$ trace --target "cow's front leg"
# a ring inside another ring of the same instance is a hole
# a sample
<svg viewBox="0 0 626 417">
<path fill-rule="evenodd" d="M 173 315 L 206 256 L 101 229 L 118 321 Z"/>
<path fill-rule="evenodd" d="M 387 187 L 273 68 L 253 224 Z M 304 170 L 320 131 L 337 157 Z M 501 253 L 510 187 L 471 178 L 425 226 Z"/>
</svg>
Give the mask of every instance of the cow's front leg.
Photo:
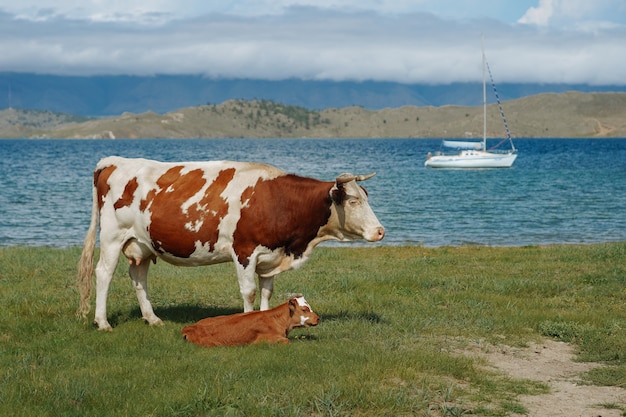
<svg viewBox="0 0 626 417">
<path fill-rule="evenodd" d="M 254 303 L 256 295 L 255 266 L 251 259 L 250 263 L 246 268 L 237 262 L 235 262 L 240 290 L 243 300 L 244 308 L 244 312 L 254 311 Z"/>
<path fill-rule="evenodd" d="M 269 310 L 269 301 L 272 297 L 274 285 L 274 276 L 270 277 L 259 277 L 259 285 L 261 292 L 260 310 Z"/>
<path fill-rule="evenodd" d="M 250 278 L 244 278 L 243 283 L 240 279 L 240 290 L 242 295 L 244 307 L 244 312 L 249 312 L 254 310 L 254 304 L 256 296 L 256 285 L 254 279 L 254 272 L 252 272 Z"/>
<path fill-rule="evenodd" d="M 131 264 L 129 268 L 129 274 L 135 288 L 143 319 L 151 325 L 163 325 L 163 323 L 159 317 L 157 317 L 153 311 L 149 298 L 147 281 L 148 275 L 148 271 L 150 264 L 149 260 L 144 261 L 139 264 Z"/>
</svg>

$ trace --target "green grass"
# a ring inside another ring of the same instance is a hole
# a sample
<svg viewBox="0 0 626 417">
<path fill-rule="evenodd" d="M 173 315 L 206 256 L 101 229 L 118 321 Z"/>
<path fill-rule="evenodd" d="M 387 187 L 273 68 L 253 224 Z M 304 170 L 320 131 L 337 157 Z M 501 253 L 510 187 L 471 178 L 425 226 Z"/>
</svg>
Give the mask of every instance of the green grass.
<svg viewBox="0 0 626 417">
<path fill-rule="evenodd" d="M 475 340 L 521 346 L 547 336 L 576 345 L 580 360 L 605 362 L 608 366 L 583 375 L 588 384 L 626 386 L 626 243 L 600 245 L 499 248 L 467 246 L 430 249 L 418 247 L 318 248 L 307 266 L 278 276 L 272 306 L 284 302 L 292 293 L 303 293 L 322 320 L 318 327 L 291 332 L 289 345 L 263 345 L 228 348 L 199 348 L 180 339 L 181 328 L 204 317 L 241 311 L 242 304 L 232 263 L 202 268 L 177 268 L 161 262 L 151 267 L 150 286 L 153 306 L 166 325 L 157 328 L 144 325 L 125 265 L 118 267 L 109 295 L 109 319 L 115 330 L 110 333 L 97 331 L 90 323 L 75 317 L 79 299 L 74 280 L 80 249 L 0 247 L 0 415 L 7 416 L 392 416 L 501 416 L 525 412 L 518 396 L 546 392 L 547 386 L 526 380 L 516 380 L 486 369 L 480 361 L 454 352 Z"/>
</svg>

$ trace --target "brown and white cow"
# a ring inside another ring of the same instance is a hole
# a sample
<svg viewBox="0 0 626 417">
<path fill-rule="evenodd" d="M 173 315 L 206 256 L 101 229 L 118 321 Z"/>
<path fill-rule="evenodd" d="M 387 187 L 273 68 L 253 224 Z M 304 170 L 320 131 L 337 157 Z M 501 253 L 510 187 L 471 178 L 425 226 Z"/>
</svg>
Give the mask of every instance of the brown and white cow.
<svg viewBox="0 0 626 417">
<path fill-rule="evenodd" d="M 151 324 L 162 324 L 161 320 L 154 314 L 148 295 L 147 279 L 150 262 L 158 258 L 179 266 L 199 266 L 231 261 L 235 264 L 245 312 L 252 311 L 256 293 L 255 272 L 258 276 L 261 293 L 260 310 L 268 310 L 275 274 L 303 265 L 315 246 L 326 240 L 350 241 L 360 239 L 374 242 L 383 239 L 385 231 L 369 205 L 367 192 L 355 182 L 367 179 L 374 175 L 360 176 L 342 174 L 333 183 L 289 174 L 272 166 L 256 163 L 221 161 L 166 163 L 142 159 L 128 159 L 114 156 L 102 159 L 95 168 L 91 221 L 79 265 L 78 279 L 81 298 L 78 313 L 84 316 L 89 312 L 97 225 L 100 220 L 100 257 L 96 267 L 96 307 L 94 321 L 100 329 L 110 329 L 106 311 L 108 289 L 121 252 L 128 258 L 130 276 L 135 287 L 144 320 Z"/>
<path fill-rule="evenodd" d="M 197 345 L 209 347 L 218 346 L 234 346 L 261 343 L 289 343 L 288 335 L 291 330 L 295 328 L 314 326 L 319 324 L 319 317 L 311 308 L 303 296 L 295 297 L 273 309 L 262 311 L 256 311 L 206 318 L 193 325 L 184 327 L 182 331 L 183 338 Z"/>
</svg>

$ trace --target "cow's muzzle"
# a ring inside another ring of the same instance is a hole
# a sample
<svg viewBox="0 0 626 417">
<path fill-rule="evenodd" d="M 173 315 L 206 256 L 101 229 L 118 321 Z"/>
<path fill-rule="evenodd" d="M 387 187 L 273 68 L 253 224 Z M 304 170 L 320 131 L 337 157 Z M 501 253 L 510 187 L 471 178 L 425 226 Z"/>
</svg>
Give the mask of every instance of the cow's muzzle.
<svg viewBox="0 0 626 417">
<path fill-rule="evenodd" d="M 384 227 L 380 226 L 375 228 L 373 232 L 368 236 L 364 236 L 367 241 L 374 242 L 380 241 L 384 238 L 385 234 L 385 230 Z"/>
</svg>

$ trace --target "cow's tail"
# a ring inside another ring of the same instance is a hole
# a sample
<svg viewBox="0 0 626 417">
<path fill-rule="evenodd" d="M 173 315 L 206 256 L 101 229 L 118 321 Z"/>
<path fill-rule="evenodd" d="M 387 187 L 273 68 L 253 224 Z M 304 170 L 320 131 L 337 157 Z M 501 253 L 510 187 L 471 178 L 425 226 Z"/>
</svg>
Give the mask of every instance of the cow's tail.
<svg viewBox="0 0 626 417">
<path fill-rule="evenodd" d="M 92 284 L 92 279 L 94 268 L 94 255 L 97 236 L 97 227 L 99 214 L 97 198 L 97 190 L 94 183 L 92 194 L 92 209 L 90 225 L 85 238 L 82 254 L 78 265 L 77 284 L 80 296 L 80 303 L 77 312 L 77 316 L 86 317 L 90 310 L 90 299 Z"/>
</svg>

